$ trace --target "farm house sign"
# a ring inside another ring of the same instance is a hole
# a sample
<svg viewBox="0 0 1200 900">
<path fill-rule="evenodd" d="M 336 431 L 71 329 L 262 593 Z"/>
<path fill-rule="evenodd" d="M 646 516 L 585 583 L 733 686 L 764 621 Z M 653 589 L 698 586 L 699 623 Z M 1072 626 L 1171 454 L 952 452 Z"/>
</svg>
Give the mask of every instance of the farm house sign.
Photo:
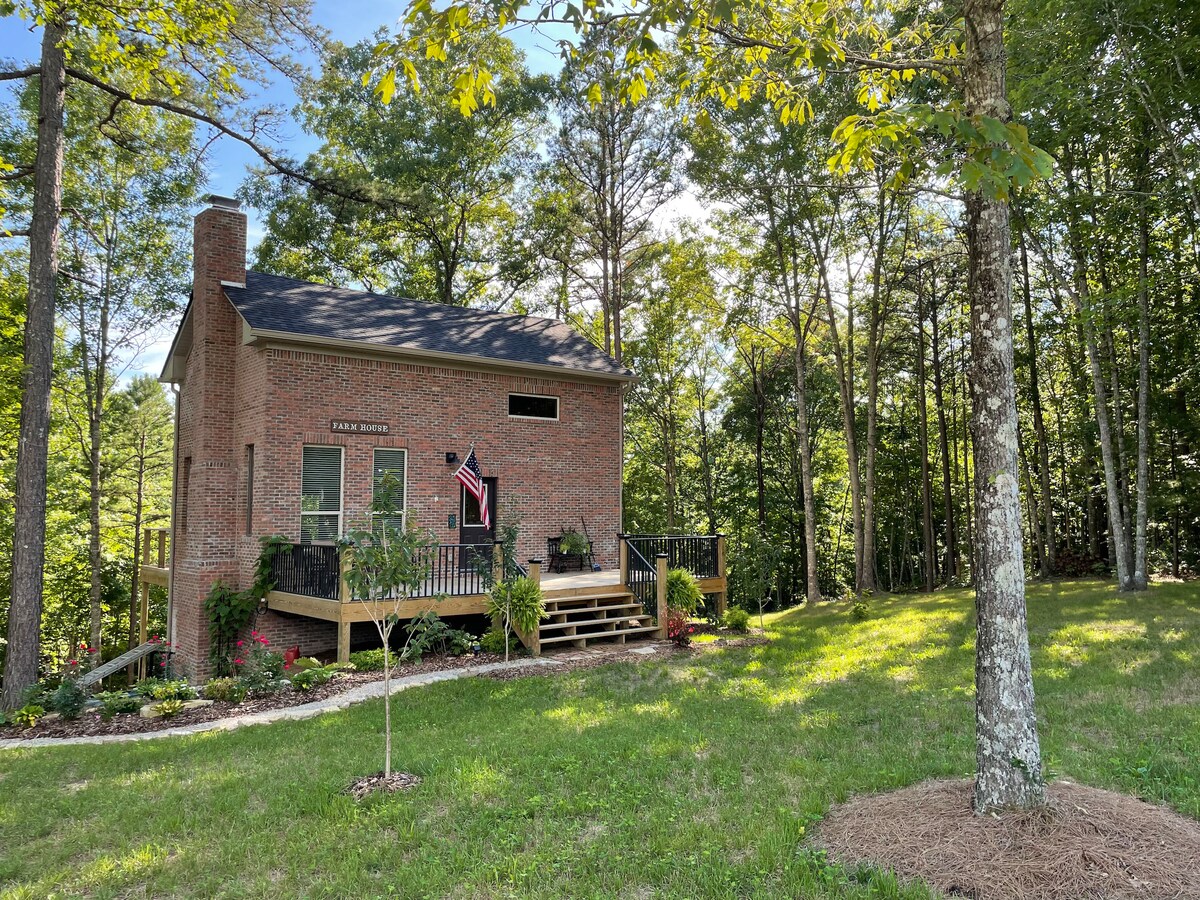
<svg viewBox="0 0 1200 900">
<path fill-rule="evenodd" d="M 335 433 L 370 434 L 388 434 L 390 430 L 390 425 L 386 423 L 374 422 L 339 420 L 331 420 L 331 431 Z"/>
</svg>

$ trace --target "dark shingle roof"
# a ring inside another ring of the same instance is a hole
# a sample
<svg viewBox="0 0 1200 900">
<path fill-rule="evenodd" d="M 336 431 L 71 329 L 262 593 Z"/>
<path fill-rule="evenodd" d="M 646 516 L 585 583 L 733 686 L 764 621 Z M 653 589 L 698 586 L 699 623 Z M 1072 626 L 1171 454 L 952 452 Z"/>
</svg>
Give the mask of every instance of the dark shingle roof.
<svg viewBox="0 0 1200 900">
<path fill-rule="evenodd" d="M 631 378 L 631 372 L 565 324 L 544 318 L 482 311 L 322 285 L 249 270 L 244 288 L 226 284 L 223 290 L 252 329 L 336 341 L 346 341 L 398 349 L 450 354 L 501 362 L 555 367 L 599 376 Z"/>
</svg>

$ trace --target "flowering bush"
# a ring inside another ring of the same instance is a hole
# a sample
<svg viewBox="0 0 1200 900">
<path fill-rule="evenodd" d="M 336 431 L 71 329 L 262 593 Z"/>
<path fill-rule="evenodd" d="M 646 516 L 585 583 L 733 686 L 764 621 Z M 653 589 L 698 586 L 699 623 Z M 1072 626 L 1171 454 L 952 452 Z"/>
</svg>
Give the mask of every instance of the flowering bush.
<svg viewBox="0 0 1200 900">
<path fill-rule="evenodd" d="M 668 608 L 666 626 L 667 638 L 678 646 L 685 647 L 691 643 L 691 636 L 694 632 L 694 627 L 690 623 L 688 614 L 678 609 Z"/>
<path fill-rule="evenodd" d="M 271 641 L 256 631 L 252 631 L 249 642 L 241 639 L 236 641 L 233 649 L 234 655 L 232 663 L 234 673 L 252 696 L 267 696 L 279 693 L 287 683 L 283 678 L 285 666 L 282 654 L 269 649 Z"/>
</svg>

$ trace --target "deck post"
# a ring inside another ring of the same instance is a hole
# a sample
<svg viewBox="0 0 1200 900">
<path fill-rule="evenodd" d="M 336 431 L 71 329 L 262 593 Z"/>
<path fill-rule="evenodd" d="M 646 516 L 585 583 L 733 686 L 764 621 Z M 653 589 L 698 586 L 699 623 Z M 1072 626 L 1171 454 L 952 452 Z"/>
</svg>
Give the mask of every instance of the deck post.
<svg viewBox="0 0 1200 900">
<path fill-rule="evenodd" d="M 658 631 L 655 638 L 662 640 L 667 638 L 667 621 L 668 615 L 667 592 L 667 585 L 668 557 L 666 553 L 658 553 L 656 557 L 656 603 Z"/>
<path fill-rule="evenodd" d="M 339 618 L 338 625 L 337 662 L 342 663 L 348 663 L 350 660 L 350 642 L 351 622 Z"/>
<path fill-rule="evenodd" d="M 619 550 L 619 566 L 620 580 L 622 584 L 628 584 L 628 578 L 629 554 L 626 535 L 618 534 Z"/>
<path fill-rule="evenodd" d="M 718 616 L 724 616 L 727 608 L 727 583 L 726 560 L 727 555 L 726 536 L 722 533 L 718 533 L 716 537 L 716 553 L 717 575 L 721 580 L 723 588 L 716 596 L 716 611 Z"/>
<path fill-rule="evenodd" d="M 339 601 L 343 604 L 347 604 L 351 602 L 351 596 L 349 586 L 346 577 L 346 573 L 350 564 L 350 555 L 351 551 L 348 549 L 341 549 L 338 556 L 339 570 Z"/>
<path fill-rule="evenodd" d="M 150 541 L 152 528 L 146 527 L 143 531 L 142 554 L 142 563 L 149 566 L 151 559 L 151 552 Z"/>
<path fill-rule="evenodd" d="M 505 579 L 505 575 L 503 545 L 503 541 L 499 540 L 493 540 L 492 574 L 493 584 L 501 584 Z"/>
<path fill-rule="evenodd" d="M 524 645 L 529 649 L 532 656 L 537 657 L 541 656 L 540 635 L 540 627 L 535 627 L 532 632 L 527 634 L 518 631 L 518 635 Z M 542 558 L 533 558 L 528 561 L 528 577 L 536 584 L 541 585 L 541 570 L 543 562 Z"/>
<path fill-rule="evenodd" d="M 160 569 L 166 566 L 166 545 L 167 529 L 158 529 L 157 559 L 158 559 L 157 565 Z"/>
</svg>

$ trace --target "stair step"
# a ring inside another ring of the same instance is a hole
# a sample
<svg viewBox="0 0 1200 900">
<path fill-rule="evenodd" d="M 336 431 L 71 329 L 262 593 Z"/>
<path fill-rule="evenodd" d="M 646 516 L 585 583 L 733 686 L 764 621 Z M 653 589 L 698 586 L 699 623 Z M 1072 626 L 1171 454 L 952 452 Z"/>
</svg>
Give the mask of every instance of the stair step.
<svg viewBox="0 0 1200 900">
<path fill-rule="evenodd" d="M 653 616 L 642 614 L 625 616 L 561 622 L 545 623 L 540 624 L 540 630 L 555 629 L 578 626 L 583 626 L 597 624 L 605 624 L 617 622 L 627 622 L 635 619 L 640 620 L 652 620 Z"/>
<path fill-rule="evenodd" d="M 574 615 L 584 613 L 592 613 L 621 610 L 626 609 L 640 609 L 643 604 L 636 602 L 631 602 L 622 604 L 615 604 L 600 606 L 583 606 L 575 608 L 552 610 L 547 610 L 547 615 Z"/>
<path fill-rule="evenodd" d="M 634 596 L 628 591 L 620 591 L 616 592 L 603 592 L 560 597 L 546 596 L 545 601 L 546 605 L 555 604 L 587 604 L 607 600 L 624 599 Z"/>
<path fill-rule="evenodd" d="M 642 634 L 659 631 L 658 626 L 640 626 L 640 627 L 620 629 L 609 631 L 570 635 L 566 635 L 540 639 L 541 645 L 578 641 L 583 641 L 602 638 L 621 637 L 638 634 Z"/>
</svg>

